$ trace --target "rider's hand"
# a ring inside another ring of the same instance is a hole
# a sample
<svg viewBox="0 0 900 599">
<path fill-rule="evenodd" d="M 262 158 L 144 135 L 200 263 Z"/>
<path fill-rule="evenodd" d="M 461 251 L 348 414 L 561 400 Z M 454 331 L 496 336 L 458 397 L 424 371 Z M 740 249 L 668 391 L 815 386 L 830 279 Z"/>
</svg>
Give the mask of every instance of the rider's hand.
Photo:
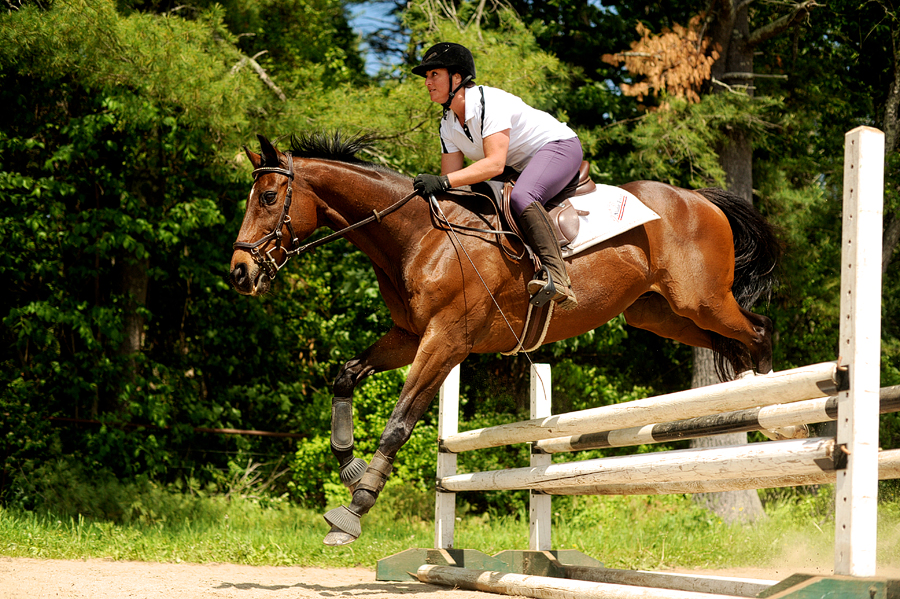
<svg viewBox="0 0 900 599">
<path fill-rule="evenodd" d="M 425 198 L 431 195 L 450 189 L 451 187 L 448 177 L 444 175 L 439 176 L 430 174 L 419 174 L 414 181 L 414 189 Z"/>
</svg>

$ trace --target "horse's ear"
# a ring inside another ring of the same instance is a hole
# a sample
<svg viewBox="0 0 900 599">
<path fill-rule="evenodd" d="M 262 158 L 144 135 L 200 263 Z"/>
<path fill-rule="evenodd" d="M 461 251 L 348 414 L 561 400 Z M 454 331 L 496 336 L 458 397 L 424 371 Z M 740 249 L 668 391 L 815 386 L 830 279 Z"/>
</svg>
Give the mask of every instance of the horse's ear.
<svg viewBox="0 0 900 599">
<path fill-rule="evenodd" d="M 258 169 L 262 164 L 262 156 L 250 150 L 247 146 L 243 146 L 243 148 L 252 165 L 254 169 Z"/>
<path fill-rule="evenodd" d="M 268 139 L 264 136 L 258 134 L 257 136 L 259 140 L 264 161 L 267 166 L 273 167 L 277 167 L 279 164 L 278 152 Z"/>
</svg>

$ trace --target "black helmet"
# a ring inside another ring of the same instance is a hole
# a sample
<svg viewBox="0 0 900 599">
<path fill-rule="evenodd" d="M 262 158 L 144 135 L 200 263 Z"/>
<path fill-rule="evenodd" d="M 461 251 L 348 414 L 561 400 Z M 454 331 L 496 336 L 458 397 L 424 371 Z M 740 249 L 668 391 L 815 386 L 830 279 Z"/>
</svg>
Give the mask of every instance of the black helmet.
<svg viewBox="0 0 900 599">
<path fill-rule="evenodd" d="M 476 73 L 474 59 L 470 51 L 460 44 L 448 42 L 441 42 L 431 47 L 425 52 L 422 63 L 411 70 L 414 74 L 424 77 L 428 70 L 436 68 L 446 68 L 452 72 L 458 72 L 464 77 L 469 76 L 471 80 L 475 79 Z"/>
</svg>

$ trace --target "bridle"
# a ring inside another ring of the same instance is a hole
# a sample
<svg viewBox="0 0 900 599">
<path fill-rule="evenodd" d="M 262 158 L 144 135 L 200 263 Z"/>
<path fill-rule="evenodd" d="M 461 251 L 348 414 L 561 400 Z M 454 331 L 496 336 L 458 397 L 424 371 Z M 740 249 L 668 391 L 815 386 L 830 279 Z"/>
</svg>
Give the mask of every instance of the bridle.
<svg viewBox="0 0 900 599">
<path fill-rule="evenodd" d="M 270 280 L 274 279 L 275 275 L 294 256 L 311 251 L 320 246 L 345 235 L 346 233 L 375 221 L 380 222 L 382 218 L 398 209 L 418 195 L 415 191 L 382 211 L 372 210 L 372 215 L 356 223 L 313 242 L 301 246 L 300 241 L 294 232 L 289 212 L 292 202 L 292 191 L 294 175 L 293 158 L 291 152 L 284 152 L 287 158 L 288 168 L 274 167 L 262 167 L 255 169 L 252 173 L 255 182 L 260 175 L 270 173 L 279 174 L 288 177 L 288 186 L 282 212 L 278 222 L 274 229 L 255 242 L 233 242 L 233 249 L 242 249 L 248 251 L 256 264 L 263 269 Z M 290 237 L 290 247 L 282 247 L 283 230 L 286 226 Z M 280 249 L 285 253 L 285 258 L 279 265 L 271 254 Z M 276 244 L 263 254 L 259 248 L 274 239 Z"/>
<path fill-rule="evenodd" d="M 290 152 L 286 152 L 288 168 L 274 167 L 262 167 L 255 169 L 252 173 L 255 182 L 261 174 L 274 173 L 288 177 L 288 183 L 286 195 L 281 215 L 275 228 L 255 242 L 233 242 L 233 249 L 243 249 L 249 251 L 254 262 L 264 270 L 269 279 L 273 279 L 279 270 L 286 265 L 290 258 L 300 252 L 299 240 L 294 232 L 289 212 L 292 202 L 292 186 L 294 175 L 293 158 Z M 278 250 L 283 250 L 287 256 L 279 265 L 271 254 Z M 290 248 L 282 247 L 283 230 L 286 226 L 290 237 Z M 262 255 L 259 248 L 274 239 L 276 244 Z"/>
</svg>

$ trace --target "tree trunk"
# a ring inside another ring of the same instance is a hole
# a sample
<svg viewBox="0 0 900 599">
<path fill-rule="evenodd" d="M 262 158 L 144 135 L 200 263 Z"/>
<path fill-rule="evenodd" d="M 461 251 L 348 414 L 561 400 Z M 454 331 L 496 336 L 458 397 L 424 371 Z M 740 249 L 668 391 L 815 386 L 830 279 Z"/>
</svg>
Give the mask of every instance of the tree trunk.
<svg viewBox="0 0 900 599">
<path fill-rule="evenodd" d="M 144 259 L 131 262 L 127 262 L 123 269 L 121 281 L 122 285 L 121 289 L 126 301 L 123 328 L 124 338 L 120 347 L 120 354 L 130 357 L 132 366 L 129 376 L 129 380 L 135 380 L 134 357 L 142 348 L 144 336 L 144 319 L 140 311 L 146 304 L 149 277 L 148 276 L 148 261 Z"/>
<path fill-rule="evenodd" d="M 694 501 L 704 506 L 728 523 L 737 522 L 753 522 L 766 516 L 756 489 L 694 494 Z M 720 382 L 715 372 L 713 351 L 703 348 L 694 348 L 694 365 L 692 379 L 692 389 Z M 748 442 L 746 433 L 733 433 L 702 438 L 691 440 L 690 447 L 697 448 L 742 445 Z"/>
<path fill-rule="evenodd" d="M 893 75 L 885 105 L 883 128 L 885 135 L 885 152 L 886 158 L 895 152 L 900 138 L 900 22 L 892 16 L 892 11 L 886 11 L 891 28 L 892 47 L 893 53 Z M 883 239 L 882 260 L 882 275 L 886 274 L 892 260 L 895 249 L 900 242 L 900 216 L 896 212 L 892 212 L 888 210 L 885 215 L 886 219 Z"/>
<path fill-rule="evenodd" d="M 749 42 L 749 19 L 746 5 L 737 12 L 723 9 L 723 16 L 729 16 L 719 29 L 716 38 L 721 50 L 720 58 L 713 68 L 713 74 L 729 87 L 716 90 L 720 92 L 748 84 L 747 93 L 752 95 L 753 54 Z M 726 132 L 726 140 L 719 152 L 720 162 L 726 174 L 727 188 L 752 204 L 753 192 L 752 163 L 752 145 L 748 133 L 731 126 Z M 753 522 L 765 516 L 757 490 L 746 490 L 694 494 L 694 500 L 705 506 L 726 522 Z M 720 382 L 715 372 L 713 351 L 703 348 L 694 348 L 694 364 L 692 378 L 692 389 Z M 690 447 L 697 448 L 747 444 L 747 433 L 734 433 L 691 440 Z M 724 1 L 730 5 L 730 0 Z"/>
<path fill-rule="evenodd" d="M 140 312 L 146 304 L 149 278 L 147 259 L 131 261 L 126 258 L 119 270 L 118 277 L 117 292 L 121 294 L 124 300 L 122 329 L 123 337 L 118 349 L 118 355 L 124 359 L 125 363 L 121 378 L 111 383 L 98 393 L 91 408 L 91 417 L 95 418 L 101 413 L 113 413 L 123 417 L 122 395 L 126 385 L 135 383 L 139 377 L 139 367 L 138 356 L 143 347 L 145 319 Z"/>
</svg>

